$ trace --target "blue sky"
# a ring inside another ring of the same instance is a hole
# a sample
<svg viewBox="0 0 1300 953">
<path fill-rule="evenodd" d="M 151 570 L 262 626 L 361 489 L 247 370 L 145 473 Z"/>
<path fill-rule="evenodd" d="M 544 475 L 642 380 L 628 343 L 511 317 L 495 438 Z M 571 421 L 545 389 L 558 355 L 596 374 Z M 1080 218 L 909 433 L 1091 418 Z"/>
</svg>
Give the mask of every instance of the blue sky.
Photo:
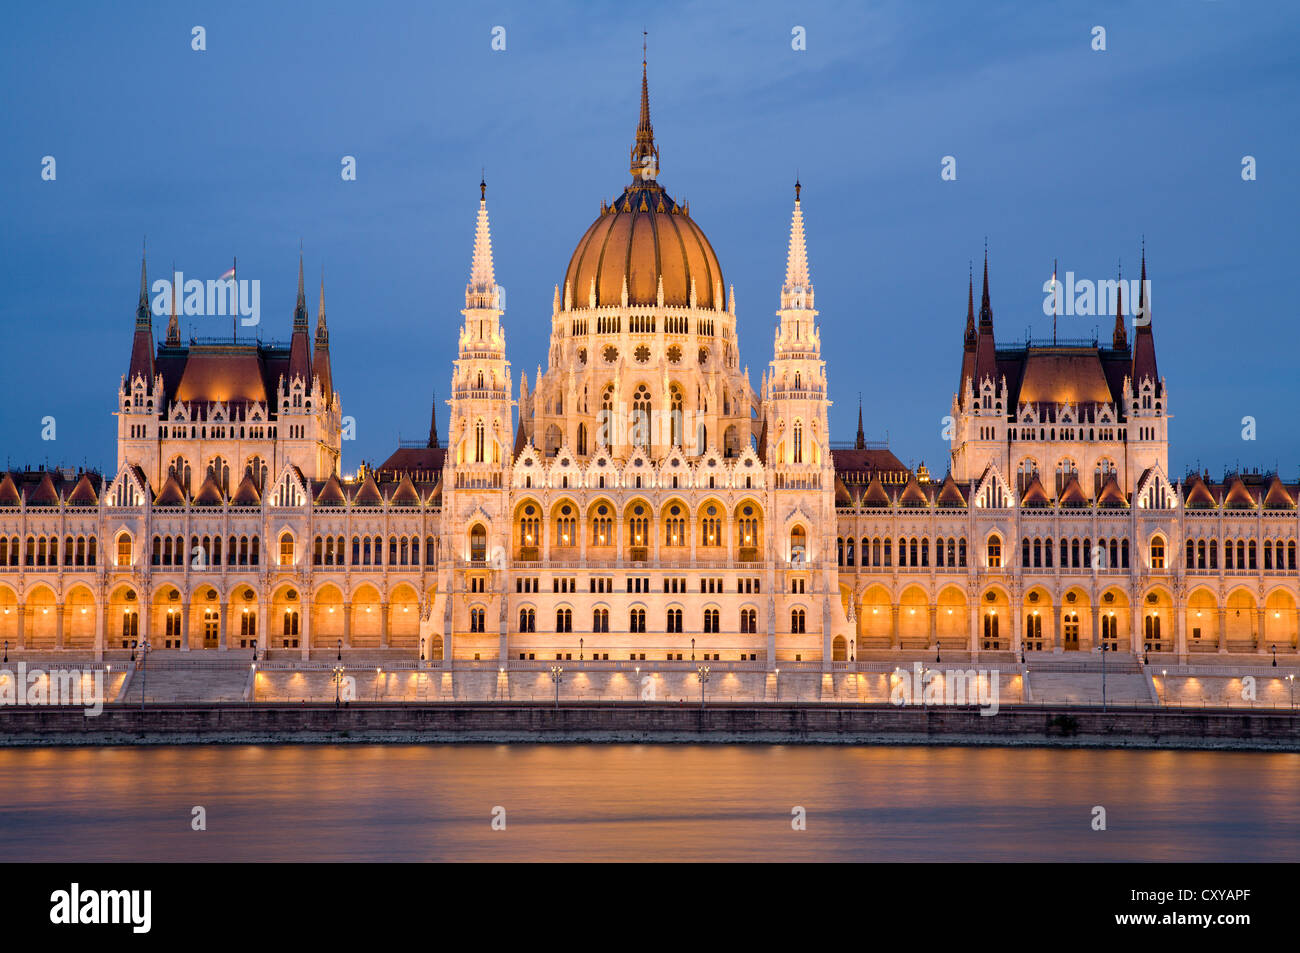
<svg viewBox="0 0 1300 953">
<path fill-rule="evenodd" d="M 959 374 L 968 264 L 989 242 L 995 329 L 1004 343 L 1051 334 L 1041 303 L 1054 258 L 1081 278 L 1135 277 L 1145 234 L 1159 362 L 1171 393 L 1171 469 L 1256 467 L 1300 473 L 1293 302 L 1297 217 L 1297 8 L 1285 4 L 1192 0 L 1174 3 L 788 3 L 611 5 L 314 3 L 293 8 L 251 2 L 6 5 L 0 16 L 0 210 L 0 317 L 6 329 L 0 444 L 8 464 L 115 465 L 114 392 L 128 363 L 143 235 L 148 235 L 151 275 L 160 278 L 173 262 L 190 277 L 217 277 L 238 254 L 241 277 L 261 279 L 263 337 L 288 339 L 301 238 L 314 316 L 319 272 L 324 266 L 336 383 L 358 438 L 344 446 L 345 471 L 426 432 L 431 392 L 447 393 L 469 263 L 480 167 L 486 167 L 497 276 L 508 292 L 508 357 L 531 378 L 546 352 L 552 290 L 601 201 L 621 192 L 637 117 L 642 28 L 649 32 L 651 101 L 664 185 L 706 231 L 736 292 L 742 355 L 755 387 L 770 355 L 796 169 L 802 180 L 811 264 L 830 375 L 833 438 L 852 440 L 860 391 L 869 439 L 886 437 L 903 461 L 947 468 L 940 428 Z M 1109 336 L 1111 318 L 1062 318 L 1062 337 Z M 229 319 L 192 318 L 183 334 L 225 334 Z M 340 179 L 341 156 L 357 157 L 357 181 Z M 957 180 L 940 181 L 942 156 L 957 158 Z M 190 50 L 192 26 L 206 27 L 207 51 Z M 42 156 L 57 158 L 57 180 L 41 181 Z M 1241 180 L 1244 155 L 1257 158 L 1258 180 Z M 1107 29 L 1105 53 L 1090 49 L 1094 25 Z M 57 418 L 57 440 L 40 439 L 44 416 Z M 793 26 L 806 28 L 807 50 L 791 50 Z M 1257 440 L 1243 441 L 1241 419 L 1257 418 Z M 490 49 L 496 25 L 506 27 L 506 51 Z"/>
</svg>

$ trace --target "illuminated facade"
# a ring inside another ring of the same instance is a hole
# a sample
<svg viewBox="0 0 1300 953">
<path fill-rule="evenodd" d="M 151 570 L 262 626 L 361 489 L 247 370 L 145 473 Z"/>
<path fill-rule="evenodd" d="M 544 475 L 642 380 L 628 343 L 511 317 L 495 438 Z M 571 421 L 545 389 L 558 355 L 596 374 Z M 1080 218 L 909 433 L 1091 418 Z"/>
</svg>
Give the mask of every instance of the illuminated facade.
<svg viewBox="0 0 1300 953">
<path fill-rule="evenodd" d="M 631 184 L 599 210 L 554 290 L 547 367 L 515 386 L 506 347 L 504 301 L 495 279 L 486 193 L 482 186 L 448 410 L 448 445 L 441 446 L 435 409 L 428 439 L 345 481 L 340 474 L 343 418 L 331 371 L 323 289 L 314 336 L 309 336 L 301 262 L 291 341 L 285 346 L 194 340 L 183 346 L 174 316 L 156 347 L 144 275 L 128 372 L 117 395 L 118 459 L 115 474 L 30 471 L 0 477 L 0 637 L 14 653 L 67 651 L 112 659 L 147 637 L 154 650 L 192 656 L 252 649 L 285 659 L 328 658 L 336 651 L 484 666 L 553 661 L 713 660 L 765 668 L 805 665 L 824 668 L 903 653 L 1083 652 L 1102 644 L 1137 655 L 1297 652 L 1299 486 L 1269 475 L 1168 477 L 1168 391 L 1157 370 L 1149 308 L 1130 341 L 1121 313 L 1107 348 L 1093 341 L 996 346 L 986 256 L 979 314 L 970 286 L 960 375 L 950 412 L 951 464 L 942 480 L 904 467 L 888 449 L 863 439 L 841 447 L 829 442 L 829 393 L 797 183 L 771 359 L 755 389 L 740 362 L 736 301 L 705 233 L 661 185 L 644 67 L 641 114 L 630 156 Z"/>
</svg>

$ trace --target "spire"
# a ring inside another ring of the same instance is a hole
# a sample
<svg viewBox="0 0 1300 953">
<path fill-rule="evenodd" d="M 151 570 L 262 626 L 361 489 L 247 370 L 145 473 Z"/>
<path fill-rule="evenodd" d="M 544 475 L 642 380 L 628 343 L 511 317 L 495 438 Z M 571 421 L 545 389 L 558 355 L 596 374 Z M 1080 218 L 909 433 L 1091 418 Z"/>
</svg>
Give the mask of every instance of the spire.
<svg viewBox="0 0 1300 953">
<path fill-rule="evenodd" d="M 657 176 L 659 164 L 659 151 L 654 141 L 653 127 L 650 120 L 646 52 L 646 46 L 643 39 L 643 69 L 640 116 L 635 138 L 630 155 L 630 170 L 635 182 L 653 181 Z"/>
<path fill-rule="evenodd" d="M 166 346 L 180 346 L 180 340 L 178 320 L 176 306 L 177 290 L 175 286 L 176 270 L 173 262 L 172 267 L 170 316 L 166 336 Z"/>
<path fill-rule="evenodd" d="M 1134 318 L 1135 328 L 1133 350 L 1132 380 L 1135 393 L 1140 386 L 1142 380 L 1149 378 L 1154 384 L 1158 394 L 1160 384 L 1155 353 L 1150 305 L 1147 296 L 1147 278 L 1144 241 L 1143 242 L 1141 272 L 1139 288 L 1139 304 Z"/>
<path fill-rule="evenodd" d="M 1115 323 L 1113 333 L 1113 348 L 1118 349 L 1126 349 L 1128 345 L 1123 313 L 1123 288 L 1122 270 L 1117 273 L 1117 302 Z"/>
<path fill-rule="evenodd" d="M 151 329 L 151 314 L 148 291 L 146 253 L 142 248 L 142 257 L 140 287 L 136 316 L 136 325 L 137 329 L 142 327 Z"/>
<path fill-rule="evenodd" d="M 990 300 L 987 243 L 986 244 L 984 258 L 982 301 L 980 312 L 980 324 L 981 330 L 986 326 L 992 330 L 993 318 Z"/>
<path fill-rule="evenodd" d="M 300 253 L 297 294 L 290 346 L 290 356 L 288 368 L 288 382 L 300 377 L 306 385 L 305 390 L 310 388 L 312 380 L 311 353 L 311 345 L 308 335 L 308 320 L 305 295 L 303 257 L 300 246 Z"/>
<path fill-rule="evenodd" d="M 855 449 L 865 449 L 865 435 L 863 425 L 862 403 L 861 394 L 859 394 L 859 403 L 858 424 L 855 445 Z"/>
<path fill-rule="evenodd" d="M 496 286 L 492 255 L 489 217 L 486 205 L 486 188 L 485 179 L 480 180 L 480 203 L 477 215 L 474 245 L 472 256 L 470 281 L 466 290 L 466 308 L 494 308 L 496 304 Z"/>
<path fill-rule="evenodd" d="M 795 200 L 790 229 L 786 279 L 781 292 L 781 309 L 813 309 L 813 287 L 810 276 L 807 255 L 805 232 L 800 199 L 801 185 L 796 179 L 795 192 Z"/>
<path fill-rule="evenodd" d="M 151 391 L 154 384 L 154 346 L 150 305 L 148 297 L 147 268 L 144 250 L 142 251 L 141 280 L 131 355 L 125 385 L 128 394 L 132 382 L 138 377 L 143 379 L 147 391 Z"/>
<path fill-rule="evenodd" d="M 973 350 L 976 340 L 976 329 L 973 302 L 973 267 L 968 267 L 968 311 L 966 321 L 964 342 L 966 350 Z"/>
<path fill-rule="evenodd" d="M 304 285 L 303 255 L 300 247 L 300 255 L 298 279 L 297 296 L 294 314 L 294 330 L 302 329 L 306 330 L 308 323 Z"/>
<path fill-rule="evenodd" d="M 436 390 L 433 395 L 430 428 L 427 447 L 431 449 L 436 449 L 440 448 L 437 424 L 437 418 L 436 411 L 437 405 Z"/>
<path fill-rule="evenodd" d="M 982 300 L 979 318 L 974 367 L 974 378 L 977 393 L 986 378 L 992 379 L 994 386 L 998 387 L 998 377 L 995 339 L 989 287 L 988 256 L 986 243 L 984 261 Z"/>
<path fill-rule="evenodd" d="M 333 400 L 332 377 L 332 368 L 329 353 L 329 337 L 326 319 L 324 282 L 322 269 L 317 326 L 316 326 L 312 364 L 315 376 L 319 380 L 321 397 L 325 406 L 329 407 Z"/>
</svg>

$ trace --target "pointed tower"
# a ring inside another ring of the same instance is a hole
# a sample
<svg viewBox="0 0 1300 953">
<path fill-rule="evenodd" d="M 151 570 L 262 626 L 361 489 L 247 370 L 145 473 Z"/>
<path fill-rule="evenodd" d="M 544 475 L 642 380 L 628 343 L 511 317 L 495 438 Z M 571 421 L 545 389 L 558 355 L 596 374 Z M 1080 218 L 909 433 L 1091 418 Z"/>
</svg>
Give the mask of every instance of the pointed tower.
<svg viewBox="0 0 1300 953">
<path fill-rule="evenodd" d="M 1001 452 L 1011 426 L 1007 421 L 1017 410 L 1010 406 L 1005 376 L 999 371 L 990 290 L 987 243 L 984 256 L 981 304 L 976 324 L 973 306 L 973 274 L 968 281 L 968 310 L 964 343 L 961 385 L 952 402 L 951 422 L 945 422 L 945 432 L 950 442 L 951 472 L 959 484 L 977 479 L 990 462 L 1002 459 Z"/>
<path fill-rule="evenodd" d="M 510 365 L 505 356 L 505 335 L 501 322 L 502 294 L 495 280 L 485 180 L 481 182 L 469 282 L 466 286 L 464 316 L 459 338 L 459 355 L 454 363 L 448 448 L 457 466 L 500 472 L 509 465 L 513 444 L 512 387 Z"/>
<path fill-rule="evenodd" d="M 855 449 L 861 450 L 865 448 L 865 435 L 863 423 L 863 416 L 861 396 L 859 394 L 859 407 L 857 432 L 855 442 Z"/>
<path fill-rule="evenodd" d="M 140 287 L 134 327 L 134 333 L 130 361 L 127 375 L 124 381 L 124 392 L 130 393 L 134 383 L 138 379 L 144 382 L 145 393 L 152 392 L 154 377 L 154 344 L 152 336 L 152 321 L 148 290 L 146 255 L 142 252 Z"/>
<path fill-rule="evenodd" d="M 1143 380 L 1149 380 L 1158 389 L 1160 379 L 1158 374 L 1152 327 L 1151 309 L 1148 299 L 1148 283 L 1145 259 L 1145 250 L 1143 246 L 1139 295 L 1139 302 L 1134 318 L 1135 329 L 1133 351 L 1132 377 L 1136 391 L 1140 391 Z"/>
<path fill-rule="evenodd" d="M 802 468 L 830 466 L 827 413 L 828 409 L 825 363 L 820 356 L 820 336 L 814 304 L 815 296 L 809 269 L 801 201 L 801 184 L 796 180 L 794 206 L 790 227 L 786 277 L 780 293 L 779 325 L 775 336 L 774 351 L 763 397 L 763 402 L 768 438 L 766 457 L 769 466 Z"/>
<path fill-rule="evenodd" d="M 171 277 L 171 290 L 170 315 L 165 342 L 167 347 L 179 347 L 181 343 L 176 305 L 177 291 L 175 284 L 176 270 L 173 261 Z"/>
<path fill-rule="evenodd" d="M 431 418 L 429 434 L 427 444 L 427 448 L 432 449 L 440 449 L 440 443 L 437 422 L 437 400 L 435 391 L 432 398 Z"/>
<path fill-rule="evenodd" d="M 1125 383 L 1123 398 L 1131 473 L 1140 473 L 1147 467 L 1158 466 L 1168 473 L 1168 399 L 1164 381 L 1159 377 L 1152 328 L 1151 304 L 1143 245 L 1138 305 L 1134 315 L 1134 335 L 1131 376 Z"/>
<path fill-rule="evenodd" d="M 1113 348 L 1120 350 L 1128 349 L 1128 344 L 1123 312 L 1123 284 L 1122 271 L 1117 276 L 1117 300 L 1116 313 L 1112 344 Z"/>
<path fill-rule="evenodd" d="M 311 361 L 319 386 L 319 393 L 315 395 L 321 406 L 327 408 L 332 405 L 333 397 L 332 372 L 329 351 L 329 335 L 326 318 L 324 282 L 322 269 L 318 315 L 314 341 L 314 348 Z"/>
<path fill-rule="evenodd" d="M 308 321 L 304 285 L 303 257 L 300 251 L 297 297 L 294 312 L 287 383 L 291 389 L 295 379 L 302 379 L 304 393 L 311 382 L 311 360 Z"/>
<path fill-rule="evenodd" d="M 958 394 L 960 400 L 967 390 L 968 382 L 974 380 L 976 372 L 976 358 L 977 336 L 973 303 L 973 269 L 968 274 L 968 309 L 965 328 L 963 346 L 963 355 Z"/>
<path fill-rule="evenodd" d="M 630 170 L 635 183 L 648 182 L 657 178 L 659 166 L 659 151 L 654 139 L 653 127 L 650 120 L 646 50 L 643 43 L 643 72 L 640 114 L 634 142 L 630 151 Z"/>
</svg>

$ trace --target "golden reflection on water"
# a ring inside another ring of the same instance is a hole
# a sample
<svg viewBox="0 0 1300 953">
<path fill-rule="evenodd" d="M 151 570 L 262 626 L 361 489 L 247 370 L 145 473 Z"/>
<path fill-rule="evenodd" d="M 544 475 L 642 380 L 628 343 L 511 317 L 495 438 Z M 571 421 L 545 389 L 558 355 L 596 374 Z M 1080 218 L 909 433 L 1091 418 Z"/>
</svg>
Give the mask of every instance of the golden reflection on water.
<svg viewBox="0 0 1300 953">
<path fill-rule="evenodd" d="M 900 860 L 904 861 L 1057 860 L 1298 860 L 1300 854 L 1300 754 L 936 747 L 565 745 L 397 746 L 393 745 L 251 746 L 0 749 L 0 830 L 7 860 L 618 860 Z M 1093 805 L 1106 807 L 1108 830 L 1091 830 Z M 190 830 L 192 807 L 206 809 L 207 831 Z M 792 808 L 806 809 L 807 830 L 792 830 Z M 505 808 L 506 831 L 491 829 L 492 811 Z"/>
</svg>

